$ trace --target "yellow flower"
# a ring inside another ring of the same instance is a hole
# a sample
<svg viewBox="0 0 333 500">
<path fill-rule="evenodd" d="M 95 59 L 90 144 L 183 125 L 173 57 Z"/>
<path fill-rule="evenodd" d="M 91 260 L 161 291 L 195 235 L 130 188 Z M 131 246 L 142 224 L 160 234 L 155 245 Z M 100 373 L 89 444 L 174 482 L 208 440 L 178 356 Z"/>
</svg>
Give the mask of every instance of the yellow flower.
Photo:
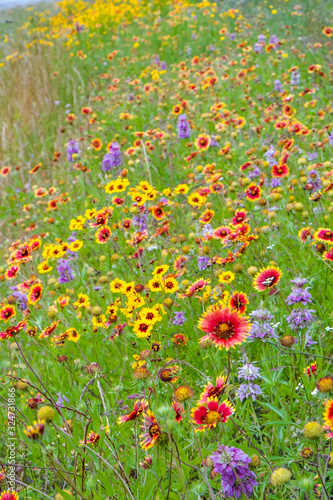
<svg viewBox="0 0 333 500">
<path fill-rule="evenodd" d="M 70 244 L 69 247 L 70 250 L 75 252 L 81 249 L 83 245 L 83 241 L 76 240 Z"/>
<path fill-rule="evenodd" d="M 319 423 L 315 422 L 308 422 L 304 427 L 304 437 L 310 439 L 315 439 L 320 437 L 323 432 L 323 428 Z"/>
<path fill-rule="evenodd" d="M 232 282 L 235 278 L 235 274 L 234 273 L 230 271 L 226 271 L 219 275 L 219 282 L 222 283 L 228 284 Z"/>
<path fill-rule="evenodd" d="M 44 260 L 46 261 L 41 262 L 37 267 L 38 272 L 42 274 L 42 273 L 46 273 L 51 271 L 54 268 L 50 266 L 49 265 L 48 261 Z"/>
<path fill-rule="evenodd" d="M 292 475 L 292 474 L 288 469 L 284 468 L 277 468 L 271 475 L 271 482 L 273 486 L 280 486 L 285 483 L 289 481 Z"/>
</svg>

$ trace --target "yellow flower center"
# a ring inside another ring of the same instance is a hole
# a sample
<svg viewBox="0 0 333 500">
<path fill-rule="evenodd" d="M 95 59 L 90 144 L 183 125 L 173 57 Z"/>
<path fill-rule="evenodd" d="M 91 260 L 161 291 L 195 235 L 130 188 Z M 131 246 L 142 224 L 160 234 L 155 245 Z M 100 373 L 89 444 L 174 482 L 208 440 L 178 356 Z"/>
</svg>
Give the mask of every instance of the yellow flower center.
<svg viewBox="0 0 333 500">
<path fill-rule="evenodd" d="M 211 425 L 217 423 L 221 420 L 221 415 L 216 411 L 209 411 L 204 419 L 204 423 L 207 425 Z"/>
</svg>

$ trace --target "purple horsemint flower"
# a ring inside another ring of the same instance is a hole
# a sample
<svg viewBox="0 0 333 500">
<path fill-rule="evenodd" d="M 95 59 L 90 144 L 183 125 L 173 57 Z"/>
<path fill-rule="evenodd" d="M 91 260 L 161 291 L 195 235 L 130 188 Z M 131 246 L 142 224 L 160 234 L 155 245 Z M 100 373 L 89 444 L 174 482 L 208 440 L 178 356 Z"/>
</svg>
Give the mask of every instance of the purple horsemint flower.
<svg viewBox="0 0 333 500">
<path fill-rule="evenodd" d="M 254 340 L 258 338 L 262 340 L 268 340 L 274 338 L 278 338 L 273 328 L 269 323 L 273 318 L 270 312 L 266 309 L 259 309 L 254 311 L 249 314 L 254 318 L 250 331 L 249 340 Z"/>
<path fill-rule="evenodd" d="M 247 363 L 238 369 L 238 379 L 242 379 L 250 381 L 254 380 L 258 378 L 261 378 L 260 372 L 260 368 L 256 367 L 253 363 Z"/>
<path fill-rule="evenodd" d="M 259 168 L 257 167 L 256 166 L 253 170 L 248 173 L 248 178 L 252 179 L 260 176 L 260 172 L 261 173 Z"/>
<path fill-rule="evenodd" d="M 20 306 L 21 310 L 25 310 L 27 307 L 27 302 L 28 300 L 26 295 L 19 291 L 18 291 L 16 287 L 13 287 L 15 288 L 11 288 L 14 290 L 12 294 L 17 300 L 17 304 Z"/>
<path fill-rule="evenodd" d="M 167 65 L 165 61 L 162 61 L 160 64 L 160 69 L 163 71 L 167 70 Z"/>
<path fill-rule="evenodd" d="M 235 33 L 231 33 L 230 36 L 230 40 L 235 40 L 236 36 Z"/>
<path fill-rule="evenodd" d="M 308 291 L 311 287 L 307 287 L 303 289 L 301 288 L 297 288 L 295 287 L 291 293 L 289 295 L 286 300 L 286 302 L 290 305 L 296 304 L 297 303 L 301 303 L 305 305 L 312 302 L 312 296 Z"/>
<path fill-rule="evenodd" d="M 210 261 L 210 259 L 204 256 L 199 256 L 198 259 L 198 269 L 201 271 L 205 270 L 209 265 Z"/>
<path fill-rule="evenodd" d="M 133 222 L 133 226 L 138 230 L 143 232 L 143 231 L 147 230 L 147 224 L 148 218 L 146 214 L 142 213 L 134 215 L 132 220 Z"/>
<path fill-rule="evenodd" d="M 215 137 L 216 136 L 211 136 L 210 148 L 211 147 L 219 147 L 219 144 Z"/>
<path fill-rule="evenodd" d="M 258 38 L 258 42 L 261 43 L 265 43 L 265 37 L 266 39 L 265 35 L 261 34 L 259 34 Z"/>
<path fill-rule="evenodd" d="M 307 310 L 303 310 L 299 308 L 292 310 L 291 314 L 286 318 L 286 319 L 289 324 L 291 329 L 293 330 L 302 329 L 308 326 L 308 324 L 316 320 L 315 319 L 313 315 L 316 311 L 311 309 Z"/>
<path fill-rule="evenodd" d="M 270 187 L 275 188 L 279 187 L 280 185 L 281 187 L 281 179 L 277 178 L 273 178 L 270 183 Z"/>
<path fill-rule="evenodd" d="M 274 35 L 272 35 L 269 40 L 269 43 L 275 45 L 277 45 L 279 43 L 279 39 Z"/>
<path fill-rule="evenodd" d="M 321 178 L 319 174 L 315 170 L 311 170 L 308 175 L 307 180 L 308 184 L 311 184 L 312 186 L 312 191 L 316 191 L 321 189 L 322 185 Z"/>
<path fill-rule="evenodd" d="M 281 83 L 279 79 L 276 79 L 274 82 L 274 90 L 281 93 L 283 90 L 282 84 Z"/>
<path fill-rule="evenodd" d="M 213 235 L 214 231 L 213 227 L 208 223 L 209 224 L 205 224 L 202 230 L 202 236 L 207 239 Z"/>
<path fill-rule="evenodd" d="M 263 53 L 264 49 L 263 44 L 261 43 L 256 42 L 254 45 L 253 49 L 255 53 L 259 54 Z"/>
<path fill-rule="evenodd" d="M 79 143 L 74 140 L 72 140 L 67 143 L 67 157 L 68 161 L 73 162 L 76 160 L 73 157 L 74 154 L 79 154 L 80 150 L 79 149 Z"/>
<path fill-rule="evenodd" d="M 305 278 L 298 277 L 293 280 L 291 280 L 291 283 L 295 284 L 296 289 L 297 288 L 301 288 L 309 281 L 307 280 L 309 279 Z"/>
<path fill-rule="evenodd" d="M 210 457 L 214 463 L 214 471 L 221 474 L 221 485 L 224 491 L 225 498 L 233 496 L 238 499 L 244 494 L 246 498 L 251 498 L 253 491 L 253 487 L 257 486 L 256 476 L 254 472 L 249 470 L 250 457 L 238 448 L 220 445 L 217 451 L 213 453 Z"/>
<path fill-rule="evenodd" d="M 270 168 L 271 167 L 276 163 L 274 155 L 275 155 L 276 151 L 272 144 L 267 151 L 264 155 L 269 163 Z"/>
<path fill-rule="evenodd" d="M 77 238 L 76 237 L 76 232 L 73 232 L 71 236 L 68 237 L 68 241 L 70 242 L 74 242 Z"/>
<path fill-rule="evenodd" d="M 172 322 L 174 326 L 175 325 L 180 325 L 180 326 L 184 324 L 187 320 L 184 313 L 182 311 L 178 311 L 174 313 L 174 317 Z"/>
<path fill-rule="evenodd" d="M 177 125 L 178 135 L 179 139 L 189 138 L 190 136 L 190 127 L 185 114 L 181 114 L 180 116 L 179 114 Z"/>
<path fill-rule="evenodd" d="M 248 382 L 240 385 L 237 391 L 237 396 L 242 402 L 244 398 L 245 399 L 249 399 L 251 396 L 254 402 L 257 396 L 262 394 L 262 390 L 261 389 L 257 384 L 253 384 L 252 382 Z"/>
<path fill-rule="evenodd" d="M 122 160 L 121 156 L 120 145 L 116 142 L 114 142 L 110 144 L 109 148 L 109 152 L 105 155 L 104 156 L 102 162 L 102 170 L 105 172 L 109 171 L 111 168 L 118 167 L 122 164 Z"/>
<path fill-rule="evenodd" d="M 57 269 L 59 276 L 59 280 L 58 278 L 59 283 L 65 283 L 73 280 L 74 278 L 74 274 L 70 266 L 70 262 L 64 259 L 59 259 L 58 262 Z"/>
</svg>

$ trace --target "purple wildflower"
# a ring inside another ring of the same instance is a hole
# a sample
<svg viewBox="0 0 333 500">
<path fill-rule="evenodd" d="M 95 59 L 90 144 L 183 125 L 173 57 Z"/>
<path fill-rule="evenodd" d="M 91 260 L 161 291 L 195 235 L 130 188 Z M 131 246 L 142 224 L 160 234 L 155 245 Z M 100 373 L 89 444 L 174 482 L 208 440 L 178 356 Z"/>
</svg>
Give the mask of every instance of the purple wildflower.
<svg viewBox="0 0 333 500">
<path fill-rule="evenodd" d="M 147 224 L 148 218 L 146 214 L 142 213 L 141 213 L 133 216 L 133 224 L 137 230 L 138 229 L 140 231 L 145 231 L 147 228 Z"/>
<path fill-rule="evenodd" d="M 80 150 L 79 149 L 79 143 L 74 140 L 72 140 L 67 143 L 67 157 L 68 161 L 73 162 L 75 161 L 73 157 L 74 154 L 79 154 Z"/>
<path fill-rule="evenodd" d="M 281 187 L 281 179 L 277 178 L 273 178 L 270 183 L 270 187 L 275 188 L 279 187 L 280 185 Z"/>
<path fill-rule="evenodd" d="M 28 299 L 27 299 L 26 295 L 17 290 L 15 286 L 12 294 L 17 300 L 17 304 L 20 306 L 21 310 L 25 310 L 27 307 L 27 303 Z"/>
<path fill-rule="evenodd" d="M 265 37 L 266 39 L 265 35 L 261 34 L 258 36 L 258 42 L 261 43 L 265 43 Z"/>
<path fill-rule="evenodd" d="M 260 387 L 256 384 L 254 384 L 250 382 L 248 382 L 240 385 L 237 391 L 237 396 L 242 402 L 244 398 L 245 399 L 249 399 L 251 396 L 254 402 L 255 400 L 257 395 L 261 395 L 262 391 Z"/>
<path fill-rule="evenodd" d="M 70 266 L 70 262 L 64 259 L 59 259 L 58 262 L 57 269 L 59 276 L 59 283 L 65 283 L 73 280 L 74 278 L 74 274 Z"/>
<path fill-rule="evenodd" d="M 235 37 L 235 33 L 231 33 L 230 36 L 230 40 L 235 40 L 236 36 Z"/>
<path fill-rule="evenodd" d="M 279 79 L 276 79 L 274 82 L 274 90 L 281 93 L 283 90 L 282 84 L 281 83 Z"/>
<path fill-rule="evenodd" d="M 199 256 L 198 259 L 198 268 L 200 271 L 205 270 L 208 266 L 210 262 L 210 259 L 204 256 Z"/>
<path fill-rule="evenodd" d="M 299 288 L 293 288 L 293 290 L 289 295 L 286 300 L 286 302 L 290 305 L 292 305 L 297 303 L 301 303 L 305 305 L 312 302 L 312 296 L 308 291 L 311 287 L 307 287 L 303 289 Z"/>
<path fill-rule="evenodd" d="M 225 497 L 235 496 L 238 500 L 243 493 L 246 498 L 251 498 L 254 486 L 257 486 L 256 476 L 254 472 L 249 470 L 250 457 L 241 450 L 237 448 L 220 445 L 217 451 L 212 454 L 211 458 L 214 463 L 214 471 L 221 474 L 221 485 L 223 488 Z"/>
<path fill-rule="evenodd" d="M 263 53 L 264 49 L 263 44 L 261 43 L 256 42 L 254 45 L 253 49 L 255 53 L 259 54 Z"/>
<path fill-rule="evenodd" d="M 178 134 L 179 139 L 189 138 L 190 136 L 190 127 L 185 114 L 180 114 L 182 115 L 179 115 L 177 124 Z"/>
<path fill-rule="evenodd" d="M 102 164 L 102 170 L 105 172 L 109 171 L 112 168 L 120 166 L 122 163 L 120 148 L 120 146 L 117 142 L 113 142 L 109 147 L 109 152 L 103 157 Z"/>
<path fill-rule="evenodd" d="M 208 223 L 209 224 L 205 224 L 202 230 L 202 236 L 207 239 L 213 235 L 214 231 L 213 227 Z"/>
<path fill-rule="evenodd" d="M 256 167 L 251 171 L 249 172 L 248 177 L 248 178 L 252 179 L 260 176 L 260 169 L 257 167 Z"/>
<path fill-rule="evenodd" d="M 167 65 L 165 61 L 162 61 L 160 64 L 160 69 L 164 71 L 167 70 Z"/>
<path fill-rule="evenodd" d="M 219 144 L 214 135 L 212 136 L 211 137 L 210 147 L 219 147 Z"/>
<path fill-rule="evenodd" d="M 69 403 L 69 401 L 65 395 L 60 392 L 58 394 L 57 392 L 58 398 L 56 405 L 58 407 L 62 407 L 64 406 L 64 402 Z"/>
<path fill-rule="evenodd" d="M 246 380 L 251 381 L 257 378 L 261 378 L 260 371 L 260 369 L 253 364 L 251 363 L 247 363 L 241 367 L 238 371 L 238 378 Z"/>
<path fill-rule="evenodd" d="M 264 155 L 269 163 L 269 166 L 272 167 L 275 163 L 275 158 L 274 156 L 276 152 L 275 147 L 274 149 L 273 145 L 270 145 L 269 149 L 267 151 Z"/>
<path fill-rule="evenodd" d="M 173 324 L 174 325 L 180 325 L 180 326 L 184 324 L 187 320 L 184 313 L 181 311 L 177 311 L 174 313 Z"/>
<path fill-rule="evenodd" d="M 291 314 L 286 318 L 286 319 L 289 324 L 291 329 L 294 330 L 301 329 L 305 328 L 308 324 L 308 323 L 312 323 L 315 319 L 313 315 L 314 312 L 315 314 L 315 310 L 310 309 L 308 310 L 303 310 L 299 308 L 292 310 Z"/>
</svg>

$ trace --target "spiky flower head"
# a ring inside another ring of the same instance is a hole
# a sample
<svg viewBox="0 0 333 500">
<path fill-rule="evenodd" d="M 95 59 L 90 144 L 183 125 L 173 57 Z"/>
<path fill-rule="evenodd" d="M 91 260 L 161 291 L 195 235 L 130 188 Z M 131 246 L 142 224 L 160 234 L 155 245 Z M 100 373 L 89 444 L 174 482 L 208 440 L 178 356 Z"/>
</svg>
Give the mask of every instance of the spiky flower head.
<svg viewBox="0 0 333 500">
<path fill-rule="evenodd" d="M 192 398 L 193 398 L 194 394 L 194 392 L 192 388 L 188 386 L 181 386 L 177 388 L 174 393 L 174 397 L 175 401 L 179 402 L 183 402 Z"/>
<path fill-rule="evenodd" d="M 316 386 L 318 391 L 322 393 L 326 392 L 330 392 L 333 391 L 333 377 L 331 376 L 324 376 L 326 377 L 322 377 L 317 383 Z"/>
<path fill-rule="evenodd" d="M 290 480 L 292 475 L 291 471 L 285 468 L 277 468 L 271 475 L 271 481 L 272 485 L 276 487 L 282 485 Z"/>
<path fill-rule="evenodd" d="M 315 422 L 311 421 L 313 422 L 308 422 L 304 427 L 304 437 L 308 439 L 315 439 L 320 438 L 323 432 L 323 427 L 317 422 Z"/>
<path fill-rule="evenodd" d="M 38 411 L 38 415 L 37 413 L 38 420 L 51 421 L 52 421 L 55 415 L 55 411 L 52 407 L 46 406 L 42 406 Z"/>
</svg>

